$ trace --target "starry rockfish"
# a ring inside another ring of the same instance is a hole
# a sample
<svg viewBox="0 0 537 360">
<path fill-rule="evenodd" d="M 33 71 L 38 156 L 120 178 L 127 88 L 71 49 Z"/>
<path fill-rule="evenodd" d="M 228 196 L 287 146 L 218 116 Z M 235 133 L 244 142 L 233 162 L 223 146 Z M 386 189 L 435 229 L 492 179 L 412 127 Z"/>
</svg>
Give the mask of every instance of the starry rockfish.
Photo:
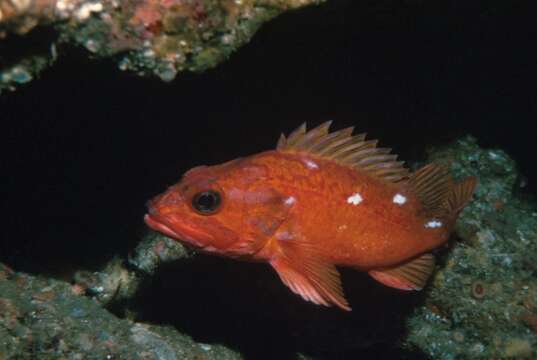
<svg viewBox="0 0 537 360">
<path fill-rule="evenodd" d="M 350 307 L 344 296 L 337 266 L 348 267 L 367 272 L 376 280 L 388 286 L 404 290 L 418 290 L 423 288 L 436 265 L 431 250 L 447 242 L 460 211 L 470 199 L 476 185 L 476 178 L 470 177 L 454 183 L 446 164 L 432 163 L 411 173 L 390 149 L 377 147 L 377 140 L 365 140 L 365 134 L 353 135 L 353 127 L 329 133 L 330 121 L 307 132 L 305 123 L 287 137 L 282 134 L 275 149 L 214 166 L 198 166 L 186 172 L 181 181 L 150 201 L 145 221 L 150 227 L 170 237 L 206 252 L 243 260 L 265 262 L 272 266 L 286 286 L 309 302 L 326 306 L 335 305 L 348 311 Z"/>
</svg>

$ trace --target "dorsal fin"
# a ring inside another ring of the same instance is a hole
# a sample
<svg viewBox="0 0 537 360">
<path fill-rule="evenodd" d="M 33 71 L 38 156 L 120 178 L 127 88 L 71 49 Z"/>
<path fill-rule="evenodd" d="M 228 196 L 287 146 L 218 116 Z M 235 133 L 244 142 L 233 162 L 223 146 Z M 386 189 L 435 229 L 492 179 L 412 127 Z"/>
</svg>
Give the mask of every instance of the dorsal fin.
<svg viewBox="0 0 537 360">
<path fill-rule="evenodd" d="M 334 132 L 328 132 L 332 121 L 328 121 L 309 131 L 306 131 L 306 122 L 286 137 L 282 134 L 278 142 L 276 149 L 284 152 L 306 152 L 327 159 L 333 160 L 344 165 L 359 169 L 369 174 L 383 179 L 389 181 L 396 182 L 408 177 L 408 170 L 403 166 L 404 162 L 400 161 L 396 161 L 397 155 L 391 153 L 391 149 L 377 147 L 377 140 L 365 140 L 366 134 L 352 135 L 353 127 L 348 128 Z"/>
</svg>

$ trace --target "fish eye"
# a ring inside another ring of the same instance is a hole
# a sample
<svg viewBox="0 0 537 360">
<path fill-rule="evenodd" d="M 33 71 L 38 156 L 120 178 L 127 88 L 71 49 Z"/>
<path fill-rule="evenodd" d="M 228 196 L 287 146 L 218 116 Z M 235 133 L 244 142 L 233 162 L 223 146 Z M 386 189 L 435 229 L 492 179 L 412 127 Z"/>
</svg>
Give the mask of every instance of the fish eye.
<svg viewBox="0 0 537 360">
<path fill-rule="evenodd" d="M 216 212 L 219 208 L 221 204 L 221 195 L 217 192 L 213 190 L 208 190 L 196 194 L 192 199 L 192 205 L 195 210 L 202 215 L 210 215 Z"/>
</svg>

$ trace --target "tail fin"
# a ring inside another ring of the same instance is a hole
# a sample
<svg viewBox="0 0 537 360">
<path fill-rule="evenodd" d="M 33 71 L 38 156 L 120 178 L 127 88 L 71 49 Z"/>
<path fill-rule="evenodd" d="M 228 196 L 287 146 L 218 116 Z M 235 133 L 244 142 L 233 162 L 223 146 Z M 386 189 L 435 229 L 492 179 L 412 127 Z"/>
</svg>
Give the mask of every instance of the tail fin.
<svg viewBox="0 0 537 360">
<path fill-rule="evenodd" d="M 411 175 L 408 181 L 409 185 L 421 202 L 425 216 L 434 219 L 426 225 L 442 225 L 446 220 L 448 229 L 453 226 L 459 213 L 469 201 L 477 184 L 477 179 L 473 177 L 468 177 L 457 183 L 453 181 L 447 165 L 437 163 L 433 163 L 421 168 Z M 370 270 L 369 274 L 378 281 L 388 286 L 404 290 L 421 290 L 434 269 L 435 260 L 433 254 L 425 253 L 418 257 L 394 267 L 374 270 Z"/>
<path fill-rule="evenodd" d="M 451 192 L 449 195 L 445 204 L 446 209 L 451 216 L 456 216 L 466 205 L 470 200 L 477 184 L 477 178 L 472 176 L 464 179 L 458 183 L 454 184 Z"/>
<path fill-rule="evenodd" d="M 468 177 L 458 183 L 454 183 L 447 165 L 440 163 L 432 163 L 419 169 L 410 176 L 409 183 L 420 200 L 423 206 L 423 209 L 428 217 L 442 219 L 456 217 L 470 199 L 477 183 L 476 177 Z"/>
</svg>

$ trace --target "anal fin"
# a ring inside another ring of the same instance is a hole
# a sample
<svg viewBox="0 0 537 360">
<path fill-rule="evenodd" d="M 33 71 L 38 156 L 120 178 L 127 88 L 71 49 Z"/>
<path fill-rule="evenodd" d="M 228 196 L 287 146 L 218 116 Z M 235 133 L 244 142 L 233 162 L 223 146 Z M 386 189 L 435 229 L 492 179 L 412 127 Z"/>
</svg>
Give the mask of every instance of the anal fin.
<svg viewBox="0 0 537 360">
<path fill-rule="evenodd" d="M 320 305 L 329 306 L 335 305 L 344 310 L 350 311 L 351 309 L 344 297 L 339 273 L 335 266 L 316 254 L 305 242 L 291 243 L 292 241 L 280 241 L 279 246 L 281 251 L 270 260 L 270 263 L 276 271 L 284 284 L 297 294 L 307 301 Z"/>
<path fill-rule="evenodd" d="M 403 290 L 421 290 L 425 285 L 428 279 L 434 270 L 435 260 L 433 254 L 426 253 L 410 261 L 397 266 L 396 267 L 369 271 L 369 274 L 376 280 L 387 286 Z"/>
</svg>

